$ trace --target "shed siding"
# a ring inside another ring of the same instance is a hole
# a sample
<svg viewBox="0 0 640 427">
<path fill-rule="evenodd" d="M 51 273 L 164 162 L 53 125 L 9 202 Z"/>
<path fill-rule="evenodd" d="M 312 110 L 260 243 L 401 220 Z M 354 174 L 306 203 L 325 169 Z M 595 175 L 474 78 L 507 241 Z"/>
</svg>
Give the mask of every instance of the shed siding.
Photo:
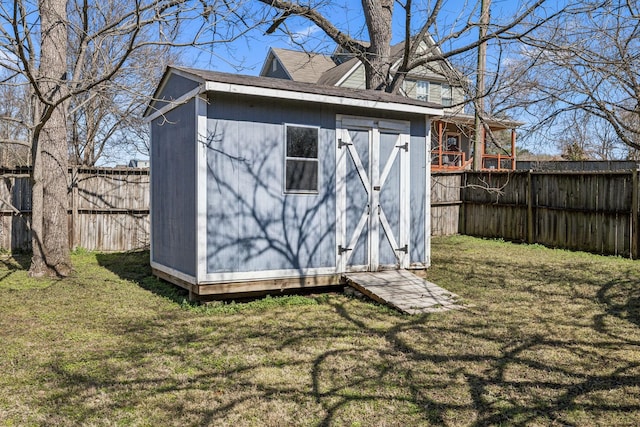
<svg viewBox="0 0 640 427">
<path fill-rule="evenodd" d="M 209 148 L 207 155 L 207 225 L 207 273 L 314 268 L 335 266 L 335 113 L 324 107 L 307 104 L 216 94 L 208 107 Z M 283 194 L 284 158 L 284 123 L 319 127 L 319 195 Z"/>
<path fill-rule="evenodd" d="M 425 215 L 430 213 L 425 212 L 426 182 L 426 174 L 431 173 L 427 163 L 427 157 L 426 148 L 427 144 L 426 135 L 425 122 L 422 117 L 420 121 L 412 121 L 411 128 L 410 153 L 410 255 L 410 263 L 422 263 L 426 261 L 425 246 Z"/>
<path fill-rule="evenodd" d="M 160 109 L 169 103 L 163 100 L 169 101 L 178 99 L 179 98 L 190 91 L 198 87 L 199 83 L 190 79 L 174 74 L 157 96 L 157 100 L 153 104 L 153 109 Z"/>
<path fill-rule="evenodd" d="M 164 117 L 152 121 L 152 134 L 151 155 L 153 170 L 151 177 L 152 245 L 153 261 L 190 275 L 196 275 L 196 235 L 195 212 L 196 207 L 195 192 L 196 184 L 195 155 L 196 151 L 195 110 L 195 104 L 193 100 L 188 103 L 171 111 Z"/>
</svg>

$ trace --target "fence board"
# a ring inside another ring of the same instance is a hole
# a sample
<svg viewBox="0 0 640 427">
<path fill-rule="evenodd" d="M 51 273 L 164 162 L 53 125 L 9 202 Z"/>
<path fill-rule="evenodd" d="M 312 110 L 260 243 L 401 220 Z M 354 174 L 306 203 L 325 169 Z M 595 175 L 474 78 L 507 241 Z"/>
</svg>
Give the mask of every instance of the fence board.
<svg viewBox="0 0 640 427">
<path fill-rule="evenodd" d="M 545 172 L 518 172 L 468 173 L 463 199 L 465 214 L 465 222 L 459 226 L 467 234 L 484 237 L 497 237 L 515 241 L 525 241 L 556 247 L 607 254 L 637 257 L 638 227 L 638 180 L 633 178 L 635 172 L 588 172 L 574 173 L 549 171 Z"/>
<path fill-rule="evenodd" d="M 434 236 L 458 234 L 459 230 L 459 220 L 461 213 L 462 201 L 461 194 L 463 175 L 462 173 L 438 173 L 432 175 L 431 198 L 431 234 Z"/>
<path fill-rule="evenodd" d="M 90 250 L 107 251 L 123 251 L 147 247 L 149 243 L 149 169 L 125 168 L 69 168 L 68 210 L 69 214 L 69 243 L 71 248 L 82 247 Z M 18 170 L 1 170 L 2 185 L 0 185 L 0 248 L 14 251 L 31 249 L 29 225 L 31 206 L 31 188 L 28 168 Z M 21 214 L 15 214 L 16 208 Z"/>
</svg>

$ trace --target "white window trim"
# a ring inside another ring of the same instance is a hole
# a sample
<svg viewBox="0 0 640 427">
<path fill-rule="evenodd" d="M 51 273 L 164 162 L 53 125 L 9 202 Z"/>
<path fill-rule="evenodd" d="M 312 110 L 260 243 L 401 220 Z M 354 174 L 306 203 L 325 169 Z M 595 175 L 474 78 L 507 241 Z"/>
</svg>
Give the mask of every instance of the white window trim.
<svg viewBox="0 0 640 427">
<path fill-rule="evenodd" d="M 319 194 L 320 186 L 320 178 L 321 174 L 320 165 L 320 126 L 306 125 L 291 123 L 284 123 L 283 126 L 283 170 L 282 190 L 284 195 L 315 195 Z M 287 156 L 287 129 L 290 127 L 306 128 L 317 129 L 317 154 L 316 158 L 309 158 L 291 157 Z M 316 190 L 287 190 L 287 160 L 305 161 L 312 162 L 316 162 L 317 164 Z"/>
<path fill-rule="evenodd" d="M 442 105 L 445 107 L 449 107 L 453 106 L 453 88 L 450 84 L 446 83 L 442 83 L 441 86 L 441 97 Z M 445 99 L 448 99 L 449 101 L 448 105 L 445 105 Z M 445 94 L 447 95 L 445 98 Z"/>
</svg>

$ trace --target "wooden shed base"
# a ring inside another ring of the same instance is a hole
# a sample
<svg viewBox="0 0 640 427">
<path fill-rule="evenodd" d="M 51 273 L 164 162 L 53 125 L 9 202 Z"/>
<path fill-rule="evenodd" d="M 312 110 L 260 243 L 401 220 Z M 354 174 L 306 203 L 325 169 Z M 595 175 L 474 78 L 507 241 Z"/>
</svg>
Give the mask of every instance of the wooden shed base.
<svg viewBox="0 0 640 427">
<path fill-rule="evenodd" d="M 216 299 L 228 299 L 245 297 L 277 292 L 283 292 L 298 289 L 311 289 L 343 286 L 344 282 L 341 274 L 313 276 L 298 278 L 289 278 L 225 283 L 199 284 L 193 284 L 157 269 L 152 269 L 152 273 L 156 276 L 171 283 L 173 283 L 189 291 L 189 299 L 193 301 L 197 300 Z"/>
<path fill-rule="evenodd" d="M 159 270 L 153 268 L 153 274 L 162 279 L 175 284 L 187 290 L 191 301 L 204 301 L 218 299 L 236 299 L 276 293 L 290 293 L 296 291 L 332 289 L 348 285 L 354 288 L 371 299 L 390 306 L 402 312 L 411 314 L 428 313 L 461 308 L 456 302 L 458 296 L 405 270 L 389 270 L 374 272 L 348 273 L 297 278 L 264 280 L 227 283 L 205 284 L 193 284 Z"/>
</svg>

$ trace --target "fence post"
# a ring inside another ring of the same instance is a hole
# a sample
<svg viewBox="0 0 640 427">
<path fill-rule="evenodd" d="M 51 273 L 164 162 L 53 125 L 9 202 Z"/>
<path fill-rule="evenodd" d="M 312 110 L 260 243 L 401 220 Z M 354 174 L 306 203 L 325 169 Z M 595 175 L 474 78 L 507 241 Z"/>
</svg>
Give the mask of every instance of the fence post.
<svg viewBox="0 0 640 427">
<path fill-rule="evenodd" d="M 535 243 L 534 240 L 534 217 L 533 219 L 534 210 L 533 206 L 534 200 L 533 188 L 532 175 L 532 170 L 529 170 L 527 177 L 527 243 L 531 244 Z"/>
<path fill-rule="evenodd" d="M 71 233 L 71 249 L 73 250 L 77 249 L 78 244 L 77 237 L 77 231 L 79 223 L 78 202 L 79 204 L 78 195 L 78 168 L 74 166 L 71 171 L 71 185 L 72 193 L 71 206 L 72 214 L 70 235 Z"/>
<path fill-rule="evenodd" d="M 639 234 L 639 208 L 638 203 L 639 193 L 638 195 L 639 187 L 638 170 L 637 168 L 632 171 L 632 200 L 630 224 L 630 257 L 636 260 L 639 256 L 638 252 Z"/>
<path fill-rule="evenodd" d="M 468 171 L 463 171 L 461 177 L 461 186 L 459 194 L 459 199 L 461 203 L 459 213 L 459 223 L 458 230 L 459 234 L 466 235 L 466 191 L 468 175 Z"/>
</svg>

